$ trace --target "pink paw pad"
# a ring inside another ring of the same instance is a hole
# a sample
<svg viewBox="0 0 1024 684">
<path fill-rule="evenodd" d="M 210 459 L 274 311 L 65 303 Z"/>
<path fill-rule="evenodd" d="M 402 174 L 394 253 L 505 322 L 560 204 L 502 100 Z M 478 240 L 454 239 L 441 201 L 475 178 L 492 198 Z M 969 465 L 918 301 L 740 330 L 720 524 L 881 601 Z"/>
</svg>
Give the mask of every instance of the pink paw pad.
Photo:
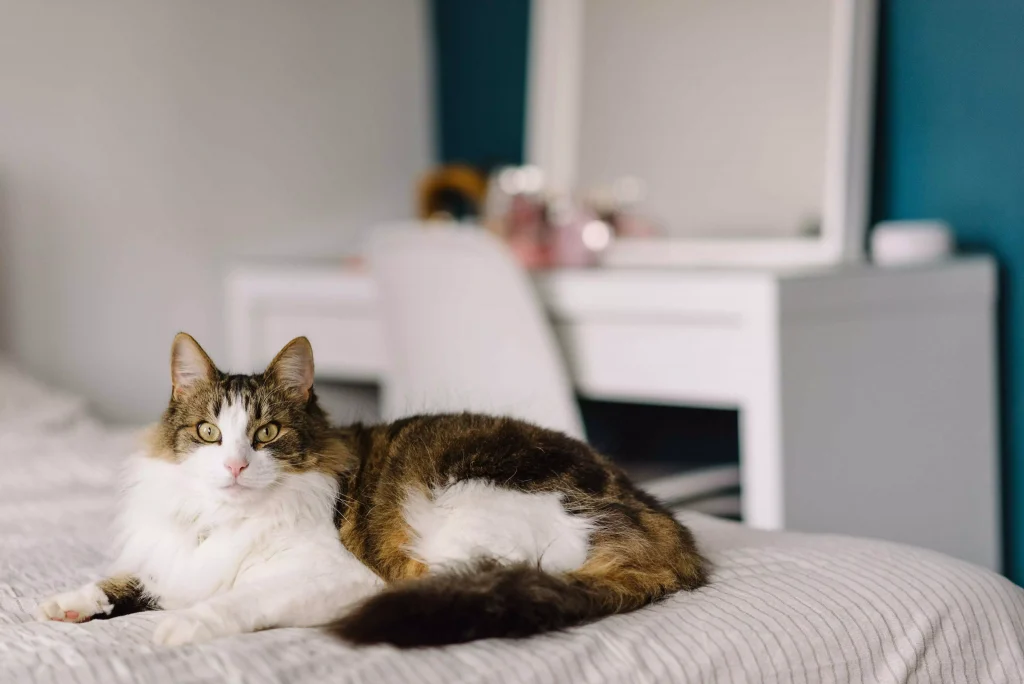
<svg viewBox="0 0 1024 684">
<path fill-rule="evenodd" d="M 64 619 L 71 620 L 75 620 L 79 618 L 80 614 L 79 611 L 69 610 L 64 612 Z"/>
</svg>

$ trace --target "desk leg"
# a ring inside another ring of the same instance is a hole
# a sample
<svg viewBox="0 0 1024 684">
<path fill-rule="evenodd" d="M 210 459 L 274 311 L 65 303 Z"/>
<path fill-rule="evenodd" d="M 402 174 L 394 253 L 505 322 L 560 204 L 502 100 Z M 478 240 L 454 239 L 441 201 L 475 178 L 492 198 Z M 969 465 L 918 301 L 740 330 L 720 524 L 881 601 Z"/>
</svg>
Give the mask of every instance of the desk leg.
<svg viewBox="0 0 1024 684">
<path fill-rule="evenodd" d="M 777 320 L 777 298 L 773 288 L 762 293 L 760 301 L 754 301 L 745 316 L 749 326 L 747 337 L 748 346 L 742 356 L 743 376 L 747 382 L 740 404 L 739 428 L 741 503 L 743 522 L 753 527 L 770 530 L 781 529 L 785 526 L 783 459 L 783 411 L 781 390 L 780 341 Z"/>
<path fill-rule="evenodd" d="M 739 420 L 742 516 L 744 522 L 753 527 L 764 529 L 781 529 L 784 525 L 784 509 L 782 455 L 782 430 L 780 406 L 776 396 L 764 390 L 751 397 L 741 405 Z"/>
</svg>

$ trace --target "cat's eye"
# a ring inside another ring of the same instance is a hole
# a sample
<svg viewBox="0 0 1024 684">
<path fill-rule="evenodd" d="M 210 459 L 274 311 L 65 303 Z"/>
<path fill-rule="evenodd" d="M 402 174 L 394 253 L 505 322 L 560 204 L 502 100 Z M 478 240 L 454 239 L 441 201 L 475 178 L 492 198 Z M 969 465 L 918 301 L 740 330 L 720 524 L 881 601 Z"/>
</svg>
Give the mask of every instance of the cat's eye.
<svg viewBox="0 0 1024 684">
<path fill-rule="evenodd" d="M 258 429 L 255 434 L 255 440 L 259 443 L 265 444 L 274 440 L 278 435 L 280 430 L 278 424 L 271 422 Z"/>
<path fill-rule="evenodd" d="M 197 425 L 197 434 L 202 441 L 210 443 L 215 443 L 219 441 L 221 437 L 221 433 L 218 427 L 208 422 L 202 422 Z"/>
</svg>

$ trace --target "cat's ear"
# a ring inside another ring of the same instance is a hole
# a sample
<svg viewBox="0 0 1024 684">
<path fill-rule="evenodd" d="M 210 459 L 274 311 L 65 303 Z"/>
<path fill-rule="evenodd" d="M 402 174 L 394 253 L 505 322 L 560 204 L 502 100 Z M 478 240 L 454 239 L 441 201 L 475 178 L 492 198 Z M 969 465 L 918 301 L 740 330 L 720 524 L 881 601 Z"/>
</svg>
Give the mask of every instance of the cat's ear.
<svg viewBox="0 0 1024 684">
<path fill-rule="evenodd" d="M 313 352 L 307 337 L 298 337 L 285 345 L 266 369 L 265 375 L 274 377 L 279 384 L 303 399 L 307 399 L 313 385 L 314 371 Z"/>
<path fill-rule="evenodd" d="M 176 399 L 196 383 L 205 380 L 211 381 L 216 379 L 217 371 L 212 361 L 194 338 L 183 332 L 176 335 L 172 344 L 171 359 L 172 393 Z"/>
</svg>

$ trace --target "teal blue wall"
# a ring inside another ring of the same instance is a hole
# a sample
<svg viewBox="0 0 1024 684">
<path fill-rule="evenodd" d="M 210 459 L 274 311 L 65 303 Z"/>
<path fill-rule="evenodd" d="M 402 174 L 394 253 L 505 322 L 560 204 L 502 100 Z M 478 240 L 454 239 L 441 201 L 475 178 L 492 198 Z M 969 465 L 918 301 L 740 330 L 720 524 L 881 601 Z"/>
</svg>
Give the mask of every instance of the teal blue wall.
<svg viewBox="0 0 1024 684">
<path fill-rule="evenodd" d="M 435 54 L 437 145 L 439 162 L 466 162 L 486 168 L 496 165 L 521 163 L 523 158 L 524 122 L 530 1 L 526 0 L 433 0 L 431 5 Z"/>
<path fill-rule="evenodd" d="M 1002 264 L 1001 341 L 1005 500 L 1008 548 L 1007 571 L 1017 583 L 1024 583 L 1024 507 L 1015 500 L 1024 489 L 1024 410 L 1020 400 L 1024 381 L 1024 235 L 1024 0 L 882 0 L 879 104 L 875 212 L 879 218 L 940 217 L 952 222 L 963 245 L 995 254 Z"/>
</svg>

